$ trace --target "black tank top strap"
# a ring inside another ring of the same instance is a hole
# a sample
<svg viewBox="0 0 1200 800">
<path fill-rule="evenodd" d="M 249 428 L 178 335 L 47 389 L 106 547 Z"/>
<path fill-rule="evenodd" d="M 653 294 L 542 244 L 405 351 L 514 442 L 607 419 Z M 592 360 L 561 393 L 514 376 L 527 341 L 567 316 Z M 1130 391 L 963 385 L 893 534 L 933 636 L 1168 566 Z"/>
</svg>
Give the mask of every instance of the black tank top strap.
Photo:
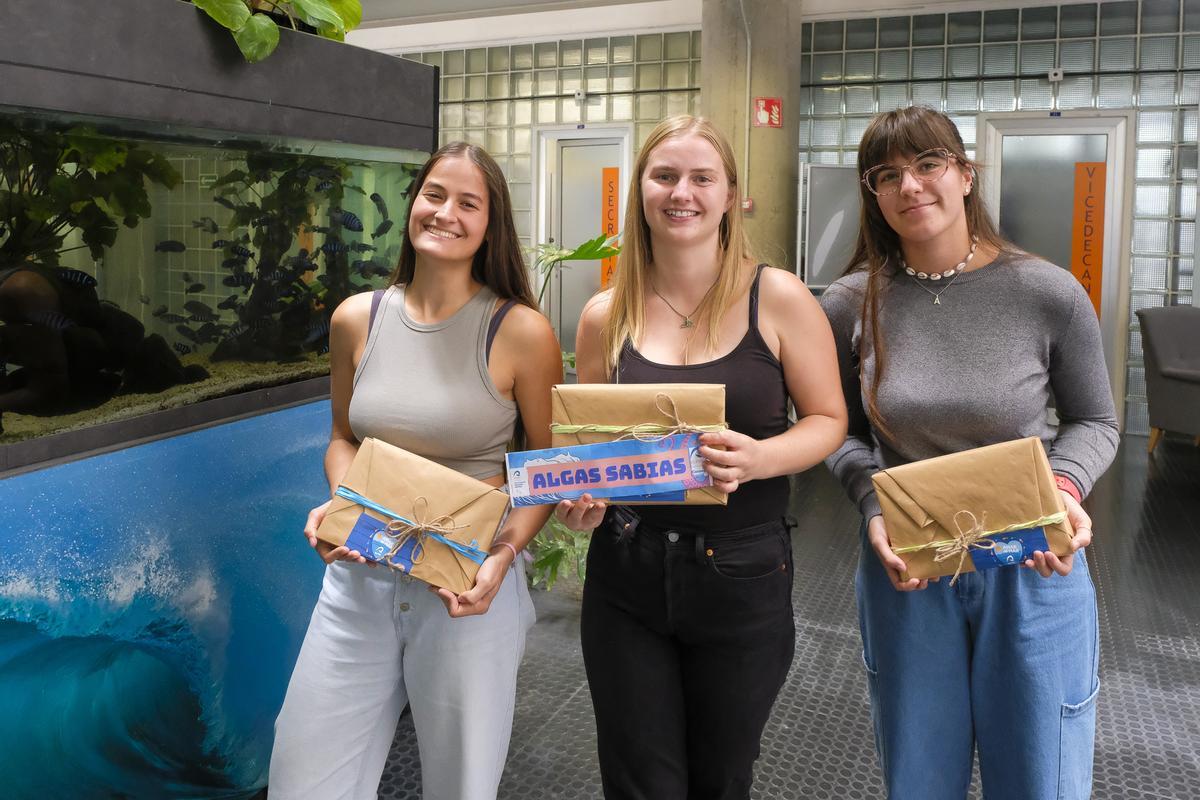
<svg viewBox="0 0 1200 800">
<path fill-rule="evenodd" d="M 758 321 L 759 299 L 759 290 L 762 272 L 768 265 L 764 263 L 760 263 L 757 267 L 756 274 L 751 287 L 749 295 L 749 325 L 752 330 L 757 330 Z"/>
<path fill-rule="evenodd" d="M 505 317 L 518 302 L 514 299 L 507 299 L 498 310 L 496 310 L 490 321 L 485 344 L 485 362 L 489 362 L 492 345 L 501 323 Z"/>
<path fill-rule="evenodd" d="M 379 306 L 386 290 L 376 290 L 371 293 L 372 295 L 368 327 L 368 332 L 373 326 Z"/>
</svg>

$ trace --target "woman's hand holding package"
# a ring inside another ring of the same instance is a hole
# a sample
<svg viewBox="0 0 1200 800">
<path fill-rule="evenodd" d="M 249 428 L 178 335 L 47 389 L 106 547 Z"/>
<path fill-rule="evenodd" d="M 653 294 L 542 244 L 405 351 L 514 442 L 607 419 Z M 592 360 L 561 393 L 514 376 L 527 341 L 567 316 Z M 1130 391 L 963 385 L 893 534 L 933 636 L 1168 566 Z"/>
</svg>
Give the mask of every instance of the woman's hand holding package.
<svg viewBox="0 0 1200 800">
<path fill-rule="evenodd" d="M 602 522 L 607 506 L 602 500 L 593 499 L 590 494 L 585 493 L 575 501 L 565 500 L 560 502 L 555 509 L 556 518 L 569 528 L 576 531 L 592 531 Z"/>
<path fill-rule="evenodd" d="M 869 520 L 867 530 L 868 540 L 882 564 L 894 589 L 898 591 L 912 591 L 923 590 L 927 588 L 929 581 L 910 577 L 907 581 L 901 580 L 901 574 L 906 568 L 906 564 L 892 549 L 882 515 L 876 515 Z"/>
<path fill-rule="evenodd" d="M 754 438 L 732 430 L 726 430 L 715 433 L 701 433 L 699 454 L 706 460 L 705 469 L 712 478 L 714 487 L 728 495 L 736 490 L 741 484 L 759 477 L 762 473 L 760 466 L 762 454 L 762 444 Z"/>
<path fill-rule="evenodd" d="M 364 563 L 370 566 L 376 566 L 374 562 L 369 561 L 357 551 L 351 550 L 344 546 L 335 546 L 317 538 L 317 530 L 324 518 L 332 501 L 332 499 L 314 508 L 309 512 L 304 530 L 305 535 L 310 545 L 318 554 L 327 565 L 339 560 L 358 563 Z"/>
<path fill-rule="evenodd" d="M 429 591 L 434 592 L 443 602 L 450 616 L 454 618 L 486 614 L 514 560 L 509 548 L 497 544 L 481 566 L 476 576 L 475 585 L 464 593 L 458 594 L 441 587 L 429 586 Z"/>
<path fill-rule="evenodd" d="M 1035 551 L 1032 558 L 1026 560 L 1023 565 L 1033 569 L 1044 578 L 1048 578 L 1055 574 L 1067 576 L 1073 568 L 1074 552 L 1088 546 L 1092 539 L 1091 518 L 1075 498 L 1065 491 L 1061 491 L 1068 518 L 1074 532 L 1071 544 L 1072 553 L 1060 558 L 1052 552 Z"/>
</svg>

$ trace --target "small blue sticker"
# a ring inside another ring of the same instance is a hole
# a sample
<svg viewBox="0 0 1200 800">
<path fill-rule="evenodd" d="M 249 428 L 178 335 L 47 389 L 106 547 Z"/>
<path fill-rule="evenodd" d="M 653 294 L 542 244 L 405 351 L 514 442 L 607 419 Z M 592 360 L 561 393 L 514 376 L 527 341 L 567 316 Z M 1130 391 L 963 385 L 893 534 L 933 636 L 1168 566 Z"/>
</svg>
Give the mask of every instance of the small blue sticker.
<svg viewBox="0 0 1200 800">
<path fill-rule="evenodd" d="M 351 550 L 355 550 L 371 561 L 381 561 L 394 546 L 395 538 L 387 529 L 387 523 L 363 512 L 346 538 L 346 546 Z M 419 557 L 419 550 L 416 538 L 410 537 L 391 560 L 390 564 L 406 572 L 412 571 L 414 557 Z"/>
<path fill-rule="evenodd" d="M 1049 547 L 1042 527 L 1037 527 L 996 535 L 989 537 L 996 545 L 992 549 L 974 549 L 970 550 L 976 571 L 1002 566 L 1017 565 L 1032 557 L 1034 551 L 1048 551 Z"/>
</svg>

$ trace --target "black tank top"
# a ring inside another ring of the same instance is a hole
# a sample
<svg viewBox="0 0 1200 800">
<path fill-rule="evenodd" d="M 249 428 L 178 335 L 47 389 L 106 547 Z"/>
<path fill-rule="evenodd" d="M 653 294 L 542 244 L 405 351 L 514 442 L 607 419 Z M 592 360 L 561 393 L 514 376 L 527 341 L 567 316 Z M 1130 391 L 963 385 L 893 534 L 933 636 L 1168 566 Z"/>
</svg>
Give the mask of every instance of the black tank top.
<svg viewBox="0 0 1200 800">
<path fill-rule="evenodd" d="M 627 341 L 618 359 L 616 383 L 701 383 L 724 384 L 726 388 L 726 417 L 731 429 L 760 440 L 783 433 L 789 428 L 787 408 L 788 398 L 782 365 L 769 349 L 758 329 L 758 297 L 761 274 L 766 265 L 759 265 L 749 296 L 749 329 L 733 351 L 714 361 L 692 365 L 666 365 L 648 361 Z M 760 524 L 784 516 L 788 505 L 789 483 L 786 475 L 743 483 L 729 496 L 728 505 L 650 505 L 633 507 L 646 523 L 659 527 L 686 530 L 733 530 Z"/>
</svg>

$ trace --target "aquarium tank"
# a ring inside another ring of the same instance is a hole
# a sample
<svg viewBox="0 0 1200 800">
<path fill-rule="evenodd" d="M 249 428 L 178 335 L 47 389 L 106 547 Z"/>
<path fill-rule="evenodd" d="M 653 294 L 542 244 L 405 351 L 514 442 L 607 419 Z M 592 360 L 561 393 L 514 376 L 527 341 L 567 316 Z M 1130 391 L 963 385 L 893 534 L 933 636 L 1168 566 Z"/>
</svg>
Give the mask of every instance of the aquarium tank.
<svg viewBox="0 0 1200 800">
<path fill-rule="evenodd" d="M 305 512 L 329 492 L 320 468 L 329 430 L 329 401 L 317 401 L 3 479 L 0 488 L 0 676 L 0 795 L 7 800 L 42 800 L 112 798 L 246 800 L 260 794 L 267 781 L 274 722 L 318 592 L 324 567 L 301 535 Z"/>
<path fill-rule="evenodd" d="M 426 154 L 416 151 L 236 136 L 94 120 L 63 114 L 0 113 L 0 445 L 122 420 L 237 393 L 328 375 L 329 316 L 348 295 L 387 286 L 398 256 L 409 187 Z"/>
</svg>

